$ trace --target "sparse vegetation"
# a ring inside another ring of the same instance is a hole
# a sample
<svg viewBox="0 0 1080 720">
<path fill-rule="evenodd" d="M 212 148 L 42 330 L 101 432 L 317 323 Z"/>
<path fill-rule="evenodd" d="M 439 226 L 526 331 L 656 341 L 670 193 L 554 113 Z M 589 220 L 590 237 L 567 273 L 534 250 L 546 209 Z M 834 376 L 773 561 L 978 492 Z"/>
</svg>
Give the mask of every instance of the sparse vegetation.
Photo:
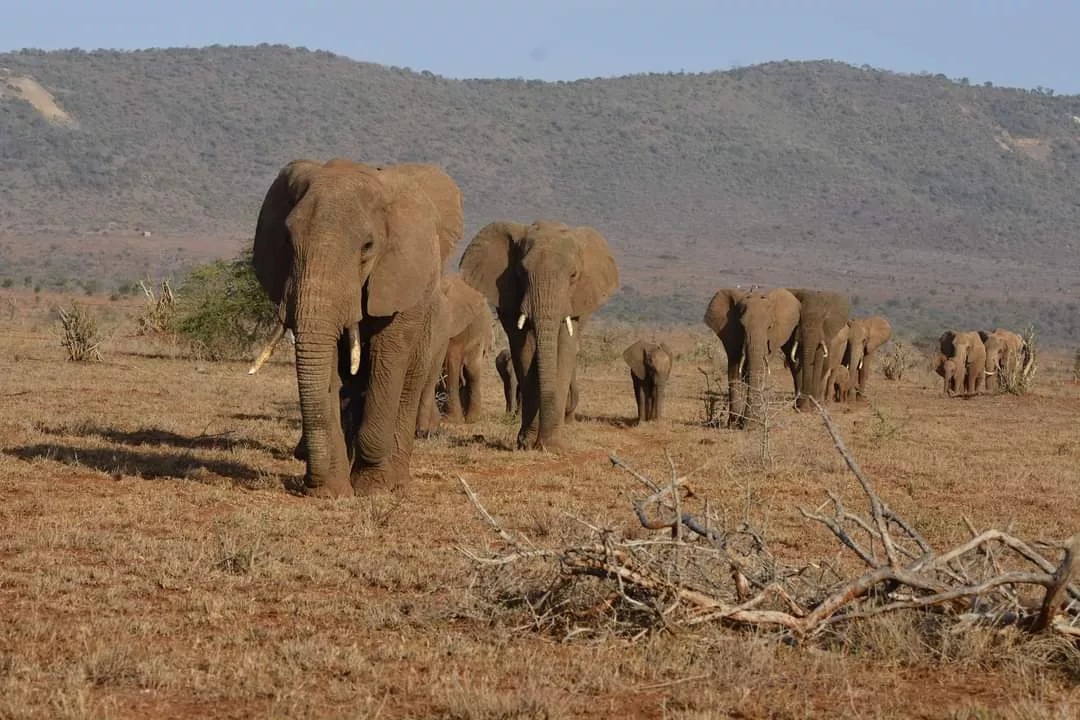
<svg viewBox="0 0 1080 720">
<path fill-rule="evenodd" d="M 4 167 L 5 209 L 0 228 L 25 240 L 11 247 L 6 274 L 121 280 L 145 275 L 177 277 L 201 261 L 236 254 L 236 238 L 250 235 L 259 203 L 277 169 L 291 157 L 342 155 L 384 162 L 422 160 L 443 162 L 465 191 L 469 233 L 494 218 L 547 216 L 555 206 L 567 221 L 594 224 L 617 242 L 623 285 L 600 314 L 616 321 L 699 324 L 702 305 L 720 284 L 747 282 L 792 284 L 821 273 L 821 243 L 829 243 L 829 258 L 842 251 L 850 274 L 830 277 L 830 286 L 851 292 L 861 313 L 886 312 L 895 325 L 918 332 L 967 320 L 971 326 L 1038 324 L 1044 341 L 1059 341 L 1080 334 L 1080 314 L 1063 306 L 1074 301 L 1078 282 L 1066 249 L 1080 220 L 1080 147 L 1071 116 L 1080 114 L 1080 98 L 996 87 L 975 87 L 930 75 L 904 75 L 832 62 L 780 62 L 710 74 L 656 74 L 563 83 L 448 79 L 282 46 L 0 54 L 0 66 L 39 81 L 79 123 L 79 131 L 44 122 L 26 102 L 0 101 L 0 166 Z M 973 287 L 957 287 L 938 257 L 942 248 L 963 259 Z M 723 197 L 722 214 L 710 209 Z"/>
<path fill-rule="evenodd" d="M 901 380 L 904 372 L 908 364 L 908 349 L 903 343 L 895 342 L 891 352 L 882 356 L 881 361 L 881 367 L 884 377 L 889 380 Z"/>
<path fill-rule="evenodd" d="M 77 362 L 96 361 L 103 361 L 99 346 L 101 341 L 98 323 L 85 307 L 73 300 L 69 308 L 57 308 L 62 333 L 61 344 L 67 352 L 68 360 Z"/>
<path fill-rule="evenodd" d="M 138 318 L 138 328 L 137 332 L 141 335 L 167 335 L 173 331 L 175 319 L 175 296 L 167 279 L 162 279 L 157 295 L 145 281 L 139 281 L 138 285 L 146 296 L 146 306 L 143 312 Z"/>
<path fill-rule="evenodd" d="M 1016 395 L 1023 395 L 1029 393 L 1034 384 L 1039 367 L 1035 328 L 1031 326 L 1024 335 L 1024 351 L 1015 368 L 1004 367 L 999 370 L 999 387 L 1001 392 Z"/>
<path fill-rule="evenodd" d="M 276 321 L 276 310 L 254 276 L 249 252 L 235 259 L 218 261 L 198 267 L 188 275 L 178 290 L 176 330 L 185 339 L 197 345 L 201 353 L 210 359 L 238 359 L 247 355 L 253 343 L 263 338 Z"/>
</svg>

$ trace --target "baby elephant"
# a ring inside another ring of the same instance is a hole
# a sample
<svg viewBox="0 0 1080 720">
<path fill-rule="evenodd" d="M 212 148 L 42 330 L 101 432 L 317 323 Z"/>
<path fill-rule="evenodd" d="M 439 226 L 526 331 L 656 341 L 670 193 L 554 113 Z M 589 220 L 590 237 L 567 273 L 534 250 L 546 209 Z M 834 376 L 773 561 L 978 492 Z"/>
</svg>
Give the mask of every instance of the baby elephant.
<svg viewBox="0 0 1080 720">
<path fill-rule="evenodd" d="M 947 396 L 952 397 L 959 391 L 963 389 L 964 381 L 964 373 L 958 371 L 958 366 L 955 360 L 939 353 L 935 365 L 935 372 L 944 378 L 943 388 L 943 393 Z"/>
<path fill-rule="evenodd" d="M 638 411 L 638 422 L 661 420 L 663 412 L 663 405 L 666 387 L 672 364 L 672 354 L 666 345 L 639 341 L 624 350 L 623 357 L 630 369 Z"/>
<path fill-rule="evenodd" d="M 829 379 L 830 388 L 833 399 L 837 402 L 849 402 L 852 398 L 854 389 L 852 383 L 851 374 L 848 367 L 841 365 L 832 370 Z"/>
<path fill-rule="evenodd" d="M 497 355 L 495 361 L 497 371 L 501 378 L 503 384 L 505 403 L 505 413 L 510 414 L 515 414 L 520 410 L 521 394 L 521 389 L 517 381 L 509 349 L 503 349 Z"/>
</svg>

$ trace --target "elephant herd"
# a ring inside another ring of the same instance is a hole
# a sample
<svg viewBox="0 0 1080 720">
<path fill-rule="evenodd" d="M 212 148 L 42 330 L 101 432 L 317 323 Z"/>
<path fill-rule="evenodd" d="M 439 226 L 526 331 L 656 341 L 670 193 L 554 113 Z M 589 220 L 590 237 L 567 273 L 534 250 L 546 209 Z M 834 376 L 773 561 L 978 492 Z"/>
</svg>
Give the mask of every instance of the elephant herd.
<svg viewBox="0 0 1080 720">
<path fill-rule="evenodd" d="M 939 350 L 934 361 L 934 371 L 944 379 L 943 393 L 949 396 L 960 394 L 969 396 L 999 390 L 1007 379 L 1016 377 L 1018 371 L 1028 368 L 1033 358 L 1030 347 L 1023 337 L 1012 331 L 998 328 L 992 331 L 964 331 L 948 330 L 939 337 Z"/>
<path fill-rule="evenodd" d="M 257 279 L 277 309 L 277 326 L 249 373 L 263 365 L 287 330 L 293 332 L 302 430 L 294 455 L 305 462 L 304 492 L 319 497 L 344 496 L 407 484 L 415 437 L 428 437 L 442 420 L 436 387 L 443 386 L 447 421 L 475 421 L 481 408 L 481 368 L 493 345 L 492 328 L 497 317 L 510 345 L 494 359 L 503 382 L 507 413 L 520 413 L 517 448 L 560 450 L 578 402 L 576 363 L 582 330 L 619 285 L 619 270 L 605 238 L 595 230 L 543 219 L 527 224 L 499 220 L 486 225 L 468 242 L 455 273 L 443 272 L 446 262 L 464 236 L 463 193 L 443 169 L 419 162 L 378 167 L 338 158 L 325 162 L 294 160 L 281 169 L 265 195 L 256 222 L 252 262 Z M 779 288 L 766 292 L 755 288 L 718 290 L 707 306 L 703 322 L 717 334 L 728 356 L 729 425 L 743 427 L 762 414 L 770 358 L 779 351 L 794 383 L 796 409 L 806 408 L 811 401 L 848 400 L 866 393 L 869 356 L 891 336 L 891 325 L 883 317 L 849 318 L 849 301 L 837 292 Z M 938 365 L 948 392 L 975 392 L 1023 352 L 1014 333 L 945 333 Z M 641 341 L 628 346 L 623 357 L 629 368 L 640 422 L 661 419 L 673 355 L 665 345 Z"/>
<path fill-rule="evenodd" d="M 720 289 L 710 299 L 703 322 L 716 333 L 725 349 L 729 392 L 728 425 L 745 428 L 749 421 L 762 419 L 765 409 L 765 380 L 771 372 L 770 359 L 778 349 L 792 377 L 797 408 L 806 408 L 812 399 L 822 403 L 832 400 L 847 401 L 866 394 L 869 371 L 869 357 L 892 336 L 891 324 L 883 317 L 849 318 L 849 302 L 843 295 L 828 291 L 777 288 L 766 292 L 755 287 L 746 292 L 740 289 Z"/>
<path fill-rule="evenodd" d="M 591 316 L 619 286 L 619 272 L 605 238 L 595 229 L 542 220 L 527 225 L 499 220 L 482 228 L 466 247 L 456 274 L 443 273 L 445 263 L 464 235 L 462 190 L 446 172 L 434 165 L 411 163 L 379 167 L 339 158 L 328 161 L 294 160 L 282 168 L 264 196 L 256 224 L 252 263 L 257 279 L 277 309 L 278 326 L 248 373 L 256 373 L 288 329 L 293 333 L 302 430 L 294 455 L 306 463 L 305 494 L 322 497 L 346 496 L 406 484 L 415 437 L 429 434 L 440 421 L 435 389 L 441 381 L 446 388 L 448 419 L 474 420 L 480 408 L 480 365 L 492 344 L 492 304 L 511 346 L 500 366 L 513 372 L 518 387 L 507 398 L 521 409 L 517 447 L 557 450 L 564 445 L 563 428 L 578 403 L 575 367 L 580 334 Z"/>
</svg>

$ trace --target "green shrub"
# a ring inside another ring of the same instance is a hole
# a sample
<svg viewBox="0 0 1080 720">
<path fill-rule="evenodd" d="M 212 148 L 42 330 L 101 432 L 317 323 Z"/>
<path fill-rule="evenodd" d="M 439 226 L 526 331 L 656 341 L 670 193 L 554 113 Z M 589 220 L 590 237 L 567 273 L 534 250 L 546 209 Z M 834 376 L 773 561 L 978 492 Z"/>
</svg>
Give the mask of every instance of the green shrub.
<svg viewBox="0 0 1080 720">
<path fill-rule="evenodd" d="M 249 251 L 232 260 L 220 260 L 197 267 L 187 276 L 177 291 L 177 311 L 176 332 L 211 360 L 238 359 L 246 357 L 253 343 L 263 338 L 277 321 L 275 308 L 257 281 L 251 263 L 251 255 Z"/>
</svg>

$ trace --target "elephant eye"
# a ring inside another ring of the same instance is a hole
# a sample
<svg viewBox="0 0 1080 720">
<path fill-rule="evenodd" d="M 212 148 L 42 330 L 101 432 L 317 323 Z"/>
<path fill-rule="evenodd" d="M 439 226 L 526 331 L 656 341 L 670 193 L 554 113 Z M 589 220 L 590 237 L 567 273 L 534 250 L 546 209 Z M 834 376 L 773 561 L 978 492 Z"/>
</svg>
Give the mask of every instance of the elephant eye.
<svg viewBox="0 0 1080 720">
<path fill-rule="evenodd" d="M 366 253 L 371 251 L 374 245 L 374 240 L 366 240 L 361 246 L 362 252 Z"/>
</svg>

